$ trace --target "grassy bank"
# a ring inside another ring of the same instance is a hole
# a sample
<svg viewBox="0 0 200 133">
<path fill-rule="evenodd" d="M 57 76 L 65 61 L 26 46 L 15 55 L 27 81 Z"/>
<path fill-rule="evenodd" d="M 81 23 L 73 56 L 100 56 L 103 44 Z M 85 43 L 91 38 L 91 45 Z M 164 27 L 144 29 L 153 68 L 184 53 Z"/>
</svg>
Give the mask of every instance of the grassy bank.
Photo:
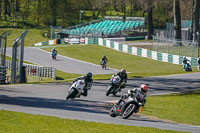
<svg viewBox="0 0 200 133">
<path fill-rule="evenodd" d="M 12 112 L 8 111 L 0 111 L 0 127 L 3 127 L 0 131 L 2 133 L 10 132 L 15 133 L 25 133 L 29 132 L 34 133 L 48 133 L 46 132 L 55 133 L 126 133 L 156 133 L 175 133 L 175 131 L 163 130 L 152 128 L 138 127 L 132 126 L 128 126 L 109 124 L 97 123 L 93 122 L 89 122 L 77 120 L 60 119 L 60 118 L 44 116 L 37 115 L 33 115 L 21 113 Z"/>
<path fill-rule="evenodd" d="M 142 113 L 146 115 L 154 116 L 158 118 L 170 120 L 180 123 L 184 123 L 196 125 L 200 125 L 200 105 L 199 107 L 200 99 L 200 91 L 194 91 L 196 92 L 177 94 L 173 94 L 161 96 L 151 96 L 147 97 L 147 103 Z"/>
<path fill-rule="evenodd" d="M 166 63 L 146 58 L 144 58 L 137 56 L 133 56 L 133 55 L 120 52 L 104 47 L 99 46 L 87 45 L 74 45 L 72 46 L 67 45 L 63 46 L 57 47 L 56 48 L 59 54 L 73 58 L 84 61 L 93 63 L 99 65 L 100 59 L 103 55 L 107 56 L 109 61 L 108 62 L 107 66 L 113 68 L 118 69 L 125 68 L 129 73 L 129 77 L 143 77 L 152 76 L 165 75 L 174 74 L 185 73 L 182 69 L 182 65 L 175 65 L 170 63 Z M 49 48 L 44 48 L 49 51 L 53 48 L 53 47 Z M 194 71 L 197 71 L 195 67 Z M 105 76 L 104 76 L 104 78 L 109 78 Z"/>
<path fill-rule="evenodd" d="M 48 30 L 38 29 L 28 29 L 28 32 L 26 36 L 25 37 L 25 46 L 31 46 L 36 43 L 49 40 L 49 38 L 43 36 L 44 33 L 46 33 L 50 34 L 46 31 Z M 7 41 L 7 47 L 12 47 L 13 43 L 14 40 L 22 34 L 25 30 L 26 29 L 10 28 L 0 28 L 0 34 L 6 31 L 7 32 L 12 33 L 8 36 Z"/>
</svg>

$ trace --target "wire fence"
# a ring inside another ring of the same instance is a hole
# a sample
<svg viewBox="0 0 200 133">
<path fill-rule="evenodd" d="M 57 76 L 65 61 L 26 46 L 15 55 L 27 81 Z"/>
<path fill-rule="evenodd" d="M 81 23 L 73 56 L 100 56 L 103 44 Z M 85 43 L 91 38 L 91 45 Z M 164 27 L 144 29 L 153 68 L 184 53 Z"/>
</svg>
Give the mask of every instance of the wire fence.
<svg viewBox="0 0 200 133">
<path fill-rule="evenodd" d="M 56 79 L 56 69 L 51 67 L 47 67 L 35 65 L 29 64 L 23 64 L 25 67 L 26 74 L 30 75 L 31 76 L 35 76 L 40 78 L 38 79 L 42 79 L 44 77 L 55 79 Z M 11 61 L 7 61 L 6 59 L 5 64 L 6 68 L 9 70 L 11 70 L 12 63 Z M 19 67 L 18 65 L 17 67 Z"/>
<path fill-rule="evenodd" d="M 188 41 L 171 40 L 171 39 L 162 38 L 155 36 L 153 36 L 153 50 L 158 52 L 172 54 L 181 56 L 194 57 L 199 57 L 199 49 L 198 42 Z"/>
</svg>

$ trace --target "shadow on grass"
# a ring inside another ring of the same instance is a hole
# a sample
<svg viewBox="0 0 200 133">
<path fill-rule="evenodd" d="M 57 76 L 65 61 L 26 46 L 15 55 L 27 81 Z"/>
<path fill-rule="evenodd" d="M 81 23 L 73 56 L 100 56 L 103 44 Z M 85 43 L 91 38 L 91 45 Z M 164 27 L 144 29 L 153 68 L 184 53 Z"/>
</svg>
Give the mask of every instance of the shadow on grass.
<svg viewBox="0 0 200 133">
<path fill-rule="evenodd" d="M 56 80 L 64 80 L 64 78 L 58 77 L 56 77 Z"/>
</svg>

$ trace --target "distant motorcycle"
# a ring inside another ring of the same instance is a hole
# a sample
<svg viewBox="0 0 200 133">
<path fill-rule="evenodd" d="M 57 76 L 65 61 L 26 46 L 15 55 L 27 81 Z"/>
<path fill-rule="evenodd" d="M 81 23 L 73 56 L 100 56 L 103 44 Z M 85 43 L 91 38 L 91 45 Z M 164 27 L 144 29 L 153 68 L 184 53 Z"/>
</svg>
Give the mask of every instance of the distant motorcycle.
<svg viewBox="0 0 200 133">
<path fill-rule="evenodd" d="M 52 54 L 52 59 L 55 60 L 56 60 L 57 53 L 56 52 L 52 52 L 51 56 Z"/>
<path fill-rule="evenodd" d="M 83 87 L 84 89 L 85 84 L 84 80 L 79 80 L 75 82 L 70 86 L 67 97 L 66 96 L 66 100 L 70 99 L 71 97 L 71 99 L 75 98 L 79 98 L 83 92 Z M 88 91 L 89 89 L 90 91 L 92 84 L 89 84 L 87 87 Z"/>
<path fill-rule="evenodd" d="M 186 65 L 185 63 L 183 67 L 184 71 L 188 71 L 186 72 L 191 71 L 192 71 L 191 63 L 189 62 L 186 63 Z"/>
<path fill-rule="evenodd" d="M 121 79 L 118 75 L 113 75 L 111 78 L 111 83 L 110 83 L 106 93 L 106 96 L 109 96 L 111 94 L 116 95 L 117 91 L 118 93 L 120 89 Z"/>
<path fill-rule="evenodd" d="M 137 113 L 137 112 L 142 110 L 143 101 L 144 97 L 141 95 L 135 95 L 131 97 L 130 96 L 122 101 L 120 104 L 120 105 L 115 104 L 111 109 L 109 113 L 111 117 L 121 116 L 124 119 L 126 119 L 130 117 L 133 113 Z"/>
<path fill-rule="evenodd" d="M 106 69 L 106 62 L 105 61 L 101 61 L 101 65 L 102 69 Z"/>
</svg>

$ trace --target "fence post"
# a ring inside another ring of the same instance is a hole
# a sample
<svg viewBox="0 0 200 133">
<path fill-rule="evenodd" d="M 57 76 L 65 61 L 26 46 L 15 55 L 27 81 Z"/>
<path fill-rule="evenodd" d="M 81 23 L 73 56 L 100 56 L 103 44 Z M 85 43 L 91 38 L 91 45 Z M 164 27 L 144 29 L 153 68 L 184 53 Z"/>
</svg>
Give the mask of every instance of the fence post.
<svg viewBox="0 0 200 133">
<path fill-rule="evenodd" d="M 20 62 L 20 66 L 19 70 L 20 68 L 19 73 L 20 79 L 19 79 L 21 84 L 22 83 L 25 81 L 24 77 L 26 77 L 22 74 L 25 74 L 23 68 L 24 70 L 23 65 L 24 51 L 24 41 L 25 35 L 26 35 L 28 31 L 27 30 L 22 34 L 21 39 L 21 49 Z"/>
</svg>

